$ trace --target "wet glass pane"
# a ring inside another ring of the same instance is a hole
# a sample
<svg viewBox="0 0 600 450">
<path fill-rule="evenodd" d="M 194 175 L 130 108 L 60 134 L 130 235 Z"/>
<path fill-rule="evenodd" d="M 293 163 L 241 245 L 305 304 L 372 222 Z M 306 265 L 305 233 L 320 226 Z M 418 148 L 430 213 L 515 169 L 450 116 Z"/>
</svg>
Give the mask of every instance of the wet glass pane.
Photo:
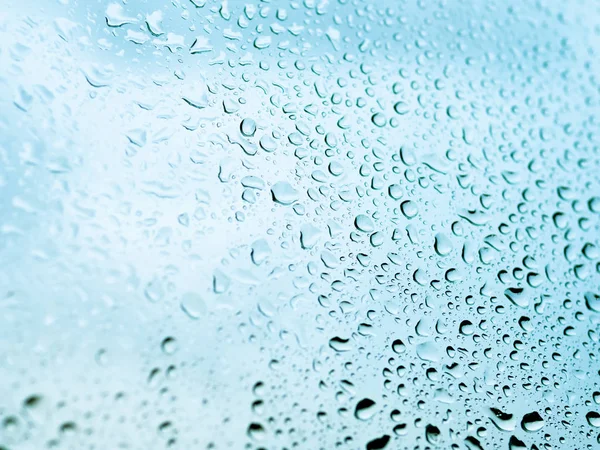
<svg viewBox="0 0 600 450">
<path fill-rule="evenodd" d="M 198 449 L 202 450 L 599 449 L 600 419 L 600 3 L 594 0 L 485 1 L 347 0 L 0 0 L 0 450 Z"/>
</svg>

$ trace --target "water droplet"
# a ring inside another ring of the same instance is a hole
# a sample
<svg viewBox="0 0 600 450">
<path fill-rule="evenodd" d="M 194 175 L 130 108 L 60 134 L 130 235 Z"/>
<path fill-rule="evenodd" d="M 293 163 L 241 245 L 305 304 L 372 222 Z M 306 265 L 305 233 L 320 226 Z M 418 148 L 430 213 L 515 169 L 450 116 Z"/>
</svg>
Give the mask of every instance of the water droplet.
<svg viewBox="0 0 600 450">
<path fill-rule="evenodd" d="M 401 203 L 401 210 L 403 214 L 406 218 L 411 219 L 415 217 L 418 213 L 418 210 L 416 205 L 414 201 L 409 200 L 407 200 Z"/>
<path fill-rule="evenodd" d="M 261 424 L 252 422 L 248 427 L 247 432 L 248 437 L 255 441 L 260 442 L 265 440 L 266 438 L 266 430 Z"/>
<path fill-rule="evenodd" d="M 249 118 L 245 118 L 247 119 L 243 119 L 240 125 L 240 130 L 243 135 L 247 137 L 253 137 L 256 131 L 256 124 L 254 120 Z"/>
<path fill-rule="evenodd" d="M 600 296 L 597 294 L 591 292 L 587 292 L 584 294 L 585 302 L 585 303 L 588 309 L 593 312 L 600 313 Z"/>
<path fill-rule="evenodd" d="M 321 231 L 320 229 L 310 224 L 304 224 L 301 228 L 300 235 L 301 245 L 303 249 L 310 249 L 314 247 L 317 243 L 319 239 Z"/>
<path fill-rule="evenodd" d="M 377 113 L 373 115 L 371 119 L 374 125 L 378 127 L 384 127 L 386 124 L 387 120 L 385 116 L 381 113 Z"/>
<path fill-rule="evenodd" d="M 335 337 L 330 339 L 329 344 L 330 347 L 337 352 L 345 352 L 351 350 L 352 348 L 350 341 L 348 339 L 344 339 L 339 337 Z"/>
<path fill-rule="evenodd" d="M 282 205 L 290 205 L 298 200 L 298 194 L 296 190 L 292 188 L 290 184 L 284 181 L 280 181 L 273 185 L 271 189 L 272 197 L 274 201 Z"/>
<path fill-rule="evenodd" d="M 397 114 L 401 115 L 405 115 L 409 112 L 409 108 L 408 104 L 402 101 L 399 101 L 394 104 L 394 110 Z"/>
<path fill-rule="evenodd" d="M 462 321 L 459 327 L 459 332 L 465 336 L 469 336 L 473 334 L 475 330 L 475 328 L 473 324 L 468 320 L 463 320 L 465 321 Z"/>
<path fill-rule="evenodd" d="M 106 22 L 109 27 L 120 27 L 126 24 L 135 23 L 136 19 L 132 17 L 128 17 L 125 13 L 122 5 L 118 3 L 110 3 L 107 7 L 105 15 L 106 15 Z"/>
<path fill-rule="evenodd" d="M 399 200 L 403 197 L 404 193 L 401 186 L 397 184 L 393 184 L 389 186 L 388 191 L 389 194 L 391 198 L 395 200 Z"/>
<path fill-rule="evenodd" d="M 356 228 L 360 231 L 365 232 L 372 232 L 374 229 L 374 225 L 373 220 L 368 216 L 363 214 L 359 214 L 361 215 L 356 216 L 354 223 Z"/>
<path fill-rule="evenodd" d="M 382 450 L 386 448 L 387 448 L 389 441 L 390 443 L 391 437 L 388 435 L 384 435 L 382 436 L 374 439 L 368 442 L 366 446 L 366 450 Z"/>
<path fill-rule="evenodd" d="M 393 341 L 392 345 L 392 349 L 395 353 L 400 354 L 404 353 L 406 350 L 406 348 L 405 344 L 399 339 L 397 339 Z"/>
<path fill-rule="evenodd" d="M 178 346 L 177 347 L 177 342 L 175 338 L 169 336 L 164 339 L 163 340 L 161 344 L 161 348 L 164 353 L 168 355 L 170 355 L 174 354 L 177 350 Z"/>
<path fill-rule="evenodd" d="M 146 285 L 144 292 L 147 299 L 152 302 L 156 302 L 161 300 L 164 296 L 164 292 L 161 281 L 157 279 L 154 279 Z"/>
<path fill-rule="evenodd" d="M 430 341 L 426 342 L 417 345 L 416 350 L 417 356 L 424 361 L 439 362 L 442 356 L 442 354 L 439 348 L 436 343 Z"/>
<path fill-rule="evenodd" d="M 529 300 L 523 288 L 509 288 L 505 290 L 505 296 L 515 305 L 522 308 L 527 308 L 529 304 Z"/>
<path fill-rule="evenodd" d="M 200 318 L 205 315 L 207 310 L 206 305 L 201 296 L 195 293 L 189 292 L 182 295 L 180 304 L 183 311 L 187 314 L 189 318 L 196 320 Z"/>
<path fill-rule="evenodd" d="M 376 403 L 372 400 L 368 398 L 364 398 L 357 403 L 354 414 L 357 419 L 365 421 L 370 420 L 377 412 Z"/>
<path fill-rule="evenodd" d="M 441 256 L 446 256 L 450 254 L 453 248 L 452 242 L 450 240 L 444 233 L 439 233 L 435 235 L 434 247 L 436 252 Z"/>
<path fill-rule="evenodd" d="M 524 415 L 521 424 L 522 428 L 526 431 L 531 432 L 535 432 L 540 430 L 545 425 L 545 421 L 539 414 L 539 413 L 535 411 Z"/>
</svg>

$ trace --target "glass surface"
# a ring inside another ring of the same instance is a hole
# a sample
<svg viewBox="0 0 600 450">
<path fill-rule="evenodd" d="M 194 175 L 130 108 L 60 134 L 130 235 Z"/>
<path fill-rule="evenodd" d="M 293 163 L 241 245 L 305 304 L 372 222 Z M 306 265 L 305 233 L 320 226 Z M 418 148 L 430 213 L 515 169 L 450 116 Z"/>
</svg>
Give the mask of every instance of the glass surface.
<svg viewBox="0 0 600 450">
<path fill-rule="evenodd" d="M 0 0 L 0 450 L 227 449 L 279 450 L 386 449 L 600 449 L 600 2 L 593 0 L 485 1 L 233 0 Z"/>
</svg>

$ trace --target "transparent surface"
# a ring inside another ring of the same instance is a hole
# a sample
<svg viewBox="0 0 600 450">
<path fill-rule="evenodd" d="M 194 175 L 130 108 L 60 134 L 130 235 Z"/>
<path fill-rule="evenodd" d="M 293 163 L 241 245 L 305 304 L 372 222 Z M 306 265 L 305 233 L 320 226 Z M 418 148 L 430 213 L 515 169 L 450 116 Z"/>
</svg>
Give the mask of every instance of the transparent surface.
<svg viewBox="0 0 600 450">
<path fill-rule="evenodd" d="M 511 449 L 599 449 L 600 417 L 600 137 L 599 101 L 600 3 L 592 0 L 489 1 L 203 0 L 51 0 L 0 1 L 0 446 L 1 450 L 76 449 Z"/>
</svg>

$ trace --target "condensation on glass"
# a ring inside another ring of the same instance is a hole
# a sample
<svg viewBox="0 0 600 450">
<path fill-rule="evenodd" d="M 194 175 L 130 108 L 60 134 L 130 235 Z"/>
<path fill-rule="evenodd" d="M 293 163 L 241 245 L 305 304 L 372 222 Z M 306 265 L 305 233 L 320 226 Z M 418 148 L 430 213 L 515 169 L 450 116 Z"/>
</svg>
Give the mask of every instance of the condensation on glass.
<svg viewBox="0 0 600 450">
<path fill-rule="evenodd" d="M 600 3 L 591 0 L 491 1 L 228 0 L 66 0 L 5 2 L 0 11 L 0 450 L 209 449 L 287 450 L 378 449 L 597 449 L 600 444 L 600 67 Z"/>
</svg>

